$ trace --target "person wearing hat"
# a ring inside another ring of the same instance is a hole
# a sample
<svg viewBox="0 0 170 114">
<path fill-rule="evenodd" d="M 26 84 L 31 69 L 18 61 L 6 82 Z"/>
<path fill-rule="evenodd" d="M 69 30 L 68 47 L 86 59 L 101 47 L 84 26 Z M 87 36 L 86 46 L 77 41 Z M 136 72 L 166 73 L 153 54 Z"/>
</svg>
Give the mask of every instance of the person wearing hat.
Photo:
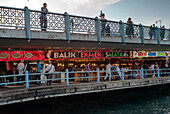
<svg viewBox="0 0 170 114">
<path fill-rule="evenodd" d="M 45 70 L 46 72 L 50 73 L 52 73 L 47 75 L 47 79 L 52 79 L 53 74 L 55 70 L 54 64 L 53 66 L 51 61 L 49 61 L 49 63 Z M 47 82 L 47 86 L 50 86 L 52 82 L 52 80 L 48 80 Z"/>
</svg>

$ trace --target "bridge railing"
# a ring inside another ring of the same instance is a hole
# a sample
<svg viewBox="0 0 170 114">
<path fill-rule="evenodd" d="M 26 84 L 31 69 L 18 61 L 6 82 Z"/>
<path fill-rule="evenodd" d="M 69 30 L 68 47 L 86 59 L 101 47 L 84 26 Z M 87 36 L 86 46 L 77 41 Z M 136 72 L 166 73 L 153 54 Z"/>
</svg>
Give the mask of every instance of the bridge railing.
<svg viewBox="0 0 170 114">
<path fill-rule="evenodd" d="M 67 69 L 66 68 L 65 72 L 44 73 L 28 73 L 28 71 L 25 72 L 25 74 L 19 75 L 14 75 L 0 76 L 0 81 L 1 79 L 0 86 L 14 85 L 19 84 L 25 84 L 25 88 L 29 88 L 31 84 L 32 87 L 40 82 L 46 82 L 51 81 L 54 83 L 62 84 L 64 83 L 67 85 L 74 83 L 81 82 L 88 82 L 93 81 L 100 83 L 98 82 L 107 81 L 119 80 L 138 79 L 144 79 L 150 77 L 154 78 L 156 77 L 161 78 L 159 77 L 170 76 L 170 69 L 166 68 L 162 69 L 156 68 L 158 69 L 142 69 L 144 68 L 138 69 L 133 69 L 135 70 L 127 69 L 120 69 L 108 71 L 106 70 L 99 70 L 99 68 L 98 67 L 96 71 L 70 71 Z M 52 74 L 53 76 L 53 78 L 43 78 L 39 80 L 36 78 L 39 76 L 50 75 L 48 74 Z M 11 80 L 12 78 L 12 82 Z M 70 83 L 71 82 L 73 83 Z"/>
<path fill-rule="evenodd" d="M 104 39 L 106 35 L 107 36 L 114 36 L 119 37 L 122 39 L 122 43 L 126 43 L 126 38 L 140 38 L 142 44 L 145 44 L 145 40 L 148 39 L 155 39 L 159 45 L 161 44 L 161 40 L 170 40 L 170 29 L 166 29 L 158 28 L 159 27 L 152 28 L 148 26 L 144 26 L 140 24 L 139 25 L 135 24 L 131 24 L 122 22 L 122 21 L 118 22 L 109 20 L 105 21 L 98 18 L 85 17 L 81 16 L 70 15 L 67 13 L 62 14 L 58 13 L 49 12 L 45 12 L 33 10 L 29 10 L 26 6 L 24 9 L 7 7 L 0 6 L 0 26 L 1 28 L 5 28 L 10 27 L 8 28 L 16 29 L 20 28 L 25 29 L 26 33 L 26 38 L 32 39 L 31 38 L 31 30 L 38 30 L 47 31 L 45 30 L 51 31 L 51 30 L 59 32 L 65 32 L 66 34 L 66 40 L 71 40 L 71 33 L 92 34 L 96 34 L 97 36 L 97 41 L 101 42 L 103 37 Z M 46 16 L 41 16 L 44 15 Z"/>
<path fill-rule="evenodd" d="M 8 27 L 17 29 L 20 28 L 25 28 L 25 16 L 24 14 L 25 10 L 23 9 L 17 8 L 13 8 L 5 7 L 1 6 L 0 9 L 0 26 L 3 27 Z"/>
<path fill-rule="evenodd" d="M 57 13 L 45 12 L 33 10 L 30 10 L 30 28 L 33 29 L 50 30 L 56 30 L 64 32 L 65 28 L 65 16 L 66 15 Z M 46 28 L 44 27 L 43 27 L 42 23 L 46 24 Z M 43 14 L 47 16 L 45 17 L 41 16 L 44 15 Z M 45 21 L 42 20 L 47 20 Z"/>
</svg>

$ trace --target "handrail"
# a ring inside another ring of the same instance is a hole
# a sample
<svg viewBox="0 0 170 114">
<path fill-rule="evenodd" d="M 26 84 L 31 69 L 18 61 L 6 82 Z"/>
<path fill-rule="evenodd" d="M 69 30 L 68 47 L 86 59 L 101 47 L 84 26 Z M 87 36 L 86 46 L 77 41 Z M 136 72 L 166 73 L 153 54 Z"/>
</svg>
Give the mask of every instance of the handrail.
<svg viewBox="0 0 170 114">
<path fill-rule="evenodd" d="M 157 77 L 159 78 L 163 76 L 163 75 L 170 76 L 170 68 L 166 68 L 160 69 L 159 68 L 155 69 L 142 69 L 144 68 L 138 69 L 133 69 L 127 70 L 122 68 L 122 69 L 113 70 L 107 71 L 109 70 L 99 70 L 99 68 L 95 71 L 68 71 L 68 69 L 67 68 L 65 72 L 43 73 L 28 73 L 28 71 L 25 72 L 25 74 L 17 75 L 10 75 L 0 76 L 0 80 L 2 79 L 18 77 L 16 81 L 9 82 L 9 81 L 4 82 L 0 82 L 1 87 L 3 85 L 8 86 L 6 85 L 20 84 L 24 83 L 27 89 L 28 88 L 29 88 L 30 83 L 42 81 L 62 81 L 62 80 L 67 84 L 65 85 L 69 85 L 69 81 L 72 80 L 88 80 L 92 78 L 93 78 L 93 80 L 98 82 L 100 83 L 102 77 L 105 81 L 108 77 L 110 82 L 114 77 L 117 79 L 122 80 L 126 80 L 125 76 L 126 77 L 128 77 L 128 79 L 131 79 L 131 77 L 134 77 L 136 80 L 138 76 L 138 78 L 143 79 L 147 78 L 147 77 L 149 74 L 152 78 Z M 48 79 L 44 79 L 36 80 L 35 79 L 31 80 L 29 79 L 33 76 L 42 75 L 46 75 L 48 74 L 52 74 L 54 75 L 59 74 L 59 75 L 63 74 L 64 77 L 61 76 L 57 78 Z M 72 77 L 69 75 L 77 73 L 78 74 L 84 74 L 77 77 Z M 86 74 L 89 73 L 90 73 L 90 75 L 88 75 Z M 84 76 L 85 74 L 88 76 Z M 94 74 L 91 74 L 92 72 Z"/>
</svg>

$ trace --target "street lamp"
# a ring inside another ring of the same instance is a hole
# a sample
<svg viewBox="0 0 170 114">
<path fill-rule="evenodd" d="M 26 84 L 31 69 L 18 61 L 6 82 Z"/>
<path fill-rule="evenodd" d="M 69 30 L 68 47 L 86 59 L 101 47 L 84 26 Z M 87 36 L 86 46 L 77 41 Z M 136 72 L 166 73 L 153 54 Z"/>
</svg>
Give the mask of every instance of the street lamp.
<svg viewBox="0 0 170 114">
<path fill-rule="evenodd" d="M 160 29 L 162 25 L 161 24 L 161 20 L 157 20 L 156 23 L 156 25 L 159 21 L 160 25 Z"/>
</svg>

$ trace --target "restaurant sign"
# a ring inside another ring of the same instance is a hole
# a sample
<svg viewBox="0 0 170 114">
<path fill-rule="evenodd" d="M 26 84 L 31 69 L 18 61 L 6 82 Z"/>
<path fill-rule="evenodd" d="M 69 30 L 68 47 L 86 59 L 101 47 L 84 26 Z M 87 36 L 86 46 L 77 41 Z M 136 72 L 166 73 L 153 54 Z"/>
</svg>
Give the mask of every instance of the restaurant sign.
<svg viewBox="0 0 170 114">
<path fill-rule="evenodd" d="M 28 60 L 43 60 L 44 59 L 44 55 L 43 51 L 0 51 L 0 61 L 13 61 Z"/>
<path fill-rule="evenodd" d="M 140 58 L 141 57 L 170 57 L 170 51 L 133 51 L 133 57 L 135 58 L 136 57 Z"/>
<path fill-rule="evenodd" d="M 128 51 L 118 51 L 120 52 L 114 51 L 57 51 L 51 50 L 46 52 L 45 53 L 45 59 L 57 60 L 58 59 L 83 59 L 98 58 L 129 58 L 130 54 L 130 52 Z"/>
</svg>

